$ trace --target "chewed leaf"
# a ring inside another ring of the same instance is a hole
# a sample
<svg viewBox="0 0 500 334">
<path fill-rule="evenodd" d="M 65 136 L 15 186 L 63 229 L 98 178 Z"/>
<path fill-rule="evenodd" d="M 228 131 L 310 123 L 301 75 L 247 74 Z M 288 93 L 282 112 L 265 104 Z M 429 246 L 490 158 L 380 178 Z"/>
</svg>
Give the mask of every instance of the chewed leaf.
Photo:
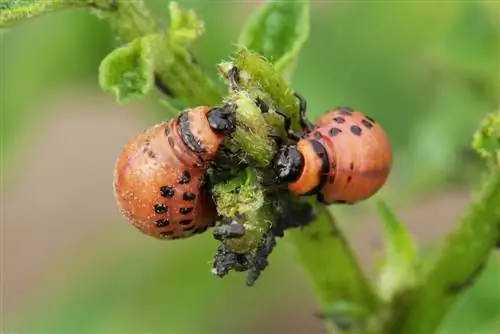
<svg viewBox="0 0 500 334">
<path fill-rule="evenodd" d="M 473 142 L 472 146 L 482 157 L 488 160 L 494 162 L 492 163 L 500 167 L 500 111 L 495 112 L 488 115 L 482 123 L 481 126 L 474 135 Z"/>
<path fill-rule="evenodd" d="M 124 103 L 142 97 L 148 93 L 153 86 L 154 78 L 154 55 L 149 38 L 145 37 L 137 39 L 125 46 L 118 48 L 108 55 L 102 62 L 99 69 L 99 83 L 104 91 L 113 92 L 116 96 L 118 103 Z"/>
<path fill-rule="evenodd" d="M 249 49 L 262 55 L 270 60 L 281 73 L 290 71 L 290 67 L 294 65 L 301 48 L 307 39 L 309 32 L 309 1 L 269 1 L 252 15 L 246 22 L 238 42 L 240 45 L 245 46 Z"/>
<path fill-rule="evenodd" d="M 386 251 L 384 264 L 382 266 L 379 278 L 379 291 L 382 298 L 387 301 L 391 300 L 395 294 L 413 285 L 415 280 L 417 257 L 417 246 L 413 238 L 402 222 L 401 223 L 387 205 L 380 200 L 377 204 L 383 227 L 383 233 L 385 241 Z"/>
<path fill-rule="evenodd" d="M 172 44 L 177 46 L 186 48 L 195 40 L 205 32 L 204 22 L 199 19 L 193 10 L 182 11 L 176 2 L 170 2 L 170 7 L 169 5 L 171 20 L 169 33 Z"/>
</svg>

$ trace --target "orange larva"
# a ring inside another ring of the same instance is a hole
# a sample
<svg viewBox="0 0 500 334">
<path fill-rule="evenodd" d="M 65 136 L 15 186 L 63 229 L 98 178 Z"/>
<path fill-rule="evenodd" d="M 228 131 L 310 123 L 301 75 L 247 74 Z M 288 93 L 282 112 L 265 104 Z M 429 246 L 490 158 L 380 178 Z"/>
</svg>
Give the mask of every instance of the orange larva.
<svg viewBox="0 0 500 334">
<path fill-rule="evenodd" d="M 211 198 L 204 189 L 206 171 L 209 163 L 213 160 L 225 136 L 234 130 L 233 108 L 230 104 L 215 108 L 203 106 L 186 110 L 179 116 L 172 120 L 155 125 L 132 139 L 123 150 L 115 166 L 114 183 L 114 192 L 120 210 L 139 230 L 148 235 L 163 239 L 177 239 L 204 232 L 209 226 L 213 226 L 216 218 L 215 206 Z"/>
</svg>

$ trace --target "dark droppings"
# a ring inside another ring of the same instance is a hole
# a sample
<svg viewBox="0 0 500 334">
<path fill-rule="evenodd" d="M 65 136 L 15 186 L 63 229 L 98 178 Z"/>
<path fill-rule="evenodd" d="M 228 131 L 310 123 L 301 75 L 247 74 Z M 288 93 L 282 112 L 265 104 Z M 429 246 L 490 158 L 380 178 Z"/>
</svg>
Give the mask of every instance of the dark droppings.
<svg viewBox="0 0 500 334">
<path fill-rule="evenodd" d="M 228 223 L 224 223 L 214 228 L 213 233 L 214 238 L 217 240 L 221 241 L 227 238 L 231 239 L 232 238 L 237 238 L 242 237 L 245 233 L 245 229 L 243 225 L 234 220 Z"/>
</svg>

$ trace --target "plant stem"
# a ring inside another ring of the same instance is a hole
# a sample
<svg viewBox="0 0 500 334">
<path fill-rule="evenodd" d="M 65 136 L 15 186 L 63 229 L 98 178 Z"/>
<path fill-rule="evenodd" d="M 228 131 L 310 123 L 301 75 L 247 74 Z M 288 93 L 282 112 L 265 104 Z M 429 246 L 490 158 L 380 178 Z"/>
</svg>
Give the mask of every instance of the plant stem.
<svg viewBox="0 0 500 334">
<path fill-rule="evenodd" d="M 310 200 L 316 212 L 316 218 L 303 228 L 288 230 L 287 237 L 294 245 L 298 254 L 316 289 L 319 302 L 325 311 L 339 309 L 338 315 L 354 326 L 363 326 L 365 320 L 375 311 L 378 301 L 369 284 L 363 274 L 352 251 L 344 238 L 328 208 L 314 200 Z M 297 99 L 293 95 L 293 91 L 267 60 L 255 53 L 242 49 L 237 54 L 234 61 L 243 74 L 240 85 L 246 90 L 251 90 L 255 95 L 265 94 L 293 118 L 295 127 L 299 128 Z M 259 142 L 259 138 L 252 138 L 257 135 L 252 132 L 247 132 L 247 136 L 241 139 L 250 142 Z M 346 305 L 356 311 L 348 314 L 339 308 Z M 220 68 L 221 72 L 225 72 L 232 65 L 223 63 Z M 276 152 L 272 145 L 267 148 L 272 157 Z M 282 124 L 274 126 L 268 123 L 277 133 Z M 326 324 L 330 329 L 332 321 Z"/>
<path fill-rule="evenodd" d="M 334 311 L 338 306 L 347 305 L 360 311 L 358 315 L 354 313 L 348 321 L 353 323 L 362 322 L 375 311 L 378 301 L 356 260 L 352 250 L 327 207 L 315 203 L 315 209 L 318 217 L 308 225 L 298 230 L 290 230 L 287 234 L 288 238 L 292 241 L 298 254 L 312 281 L 318 298 L 323 311 Z M 331 317 L 335 322 L 335 314 Z"/>
<path fill-rule="evenodd" d="M 19 23 L 22 21 L 40 16 L 43 14 L 60 10 L 91 7 L 97 5 L 91 0 L 42 0 L 44 1 L 20 2 L 12 3 L 10 6 L 8 1 L 0 7 L 0 28 L 7 28 Z"/>
<path fill-rule="evenodd" d="M 454 233 L 450 234 L 440 252 L 418 288 L 412 292 L 407 304 L 408 308 L 401 318 L 394 320 L 395 324 L 391 326 L 391 333 L 420 334 L 434 333 L 451 307 L 455 302 L 462 291 L 469 287 L 481 273 L 484 266 L 494 248 L 499 237 L 500 217 L 500 171 L 497 167 L 487 177 L 483 187 L 478 196 L 470 206 L 460 225 Z"/>
</svg>

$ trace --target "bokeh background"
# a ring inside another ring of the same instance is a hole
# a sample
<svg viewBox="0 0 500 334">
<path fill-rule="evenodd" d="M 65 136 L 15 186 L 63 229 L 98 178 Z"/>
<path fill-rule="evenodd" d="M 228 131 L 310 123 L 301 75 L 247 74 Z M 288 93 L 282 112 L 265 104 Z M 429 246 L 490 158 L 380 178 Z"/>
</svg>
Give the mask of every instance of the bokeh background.
<svg viewBox="0 0 500 334">
<path fill-rule="evenodd" d="M 1 90 L 2 178 L 1 182 L 2 226 L 2 333 L 108 333 L 117 334 L 162 333 L 184 334 L 323 333 L 320 321 L 313 315 L 317 310 L 309 281 L 285 237 L 270 258 L 271 265 L 253 288 L 247 288 L 240 273 L 220 280 L 210 275 L 210 261 L 217 244 L 210 233 L 180 242 L 160 242 L 141 235 L 118 214 L 112 195 L 112 171 L 119 152 L 131 137 L 165 116 L 165 111 L 158 102 L 158 96 L 121 106 L 98 88 L 97 71 L 100 61 L 116 46 L 107 24 L 85 11 L 59 12 L 24 23 L 1 36 Z M 394 171 L 387 187 L 378 195 L 387 200 L 425 249 L 431 249 L 456 224 L 481 174 L 481 163 L 469 148 L 472 135 L 482 117 L 499 106 L 499 4 L 494 2 L 440 1 L 397 2 L 393 1 L 312 1 L 310 38 L 303 50 L 293 81 L 293 87 L 307 97 L 312 118 L 337 105 L 350 105 L 371 115 L 386 127 L 396 152 Z M 464 294 L 444 323 L 439 334 L 500 334 L 500 252 L 495 253 L 476 285 Z M 196 45 L 195 52 L 204 68 L 216 79 L 216 63 L 230 56 L 244 20 L 259 1 L 178 1 L 183 6 L 194 8 L 206 23 L 207 33 Z M 349 208 L 334 208 L 369 278 L 374 279 L 374 256 L 382 247 L 373 199 Z M 158 18 L 167 22 L 167 2 L 150 0 L 150 4 Z"/>
</svg>

